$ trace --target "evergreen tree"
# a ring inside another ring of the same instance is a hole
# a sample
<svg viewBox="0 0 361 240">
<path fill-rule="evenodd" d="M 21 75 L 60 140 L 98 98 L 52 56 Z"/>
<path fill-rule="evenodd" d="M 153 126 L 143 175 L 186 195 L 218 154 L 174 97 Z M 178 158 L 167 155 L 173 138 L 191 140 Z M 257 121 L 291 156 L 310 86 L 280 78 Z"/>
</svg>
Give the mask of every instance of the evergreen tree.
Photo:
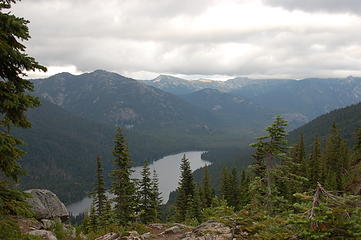
<svg viewBox="0 0 361 240">
<path fill-rule="evenodd" d="M 325 149 L 322 156 L 325 166 L 325 183 L 327 188 L 340 191 L 343 190 L 345 183 L 345 177 L 344 179 L 345 172 L 347 172 L 349 168 L 348 158 L 348 151 L 346 142 L 342 139 L 338 130 L 335 122 L 333 122 L 330 134 L 327 138 Z"/>
<path fill-rule="evenodd" d="M 189 214 L 188 214 L 187 218 L 191 220 L 192 218 L 193 220 L 196 219 L 198 224 L 200 221 L 201 223 L 201 203 L 200 194 L 201 190 L 200 190 L 199 186 L 196 186 L 194 192 L 194 194 L 190 200 L 190 204 L 191 206 L 189 210 Z"/>
<path fill-rule="evenodd" d="M 212 201 L 212 193 L 210 180 L 208 171 L 208 167 L 209 166 L 205 165 L 204 170 L 204 174 L 202 184 L 201 194 L 202 204 L 203 208 L 206 208 L 211 207 Z"/>
<path fill-rule="evenodd" d="M 240 187 L 239 183 L 238 174 L 236 168 L 232 168 L 231 174 L 229 177 L 229 189 L 228 197 L 227 201 L 229 205 L 233 207 L 237 210 L 239 208 L 239 204 L 240 192 L 239 193 Z"/>
<path fill-rule="evenodd" d="M 163 200 L 161 196 L 161 192 L 159 190 L 159 181 L 158 176 L 155 169 L 153 171 L 152 184 L 151 182 L 152 188 L 152 207 L 153 211 L 154 221 L 159 221 L 160 219 L 160 209 Z"/>
<path fill-rule="evenodd" d="M 302 134 L 300 134 L 300 138 L 298 144 L 295 145 L 292 150 L 291 157 L 293 161 L 292 161 L 294 164 L 292 169 L 293 173 L 301 175 L 307 175 L 307 170 L 305 157 L 304 140 L 304 135 Z"/>
<path fill-rule="evenodd" d="M 191 210 L 192 206 L 192 201 L 194 194 L 194 185 L 192 173 L 190 166 L 189 160 L 187 159 L 185 155 L 183 155 L 180 168 L 181 170 L 181 174 L 180 179 L 177 190 L 176 209 L 176 219 L 181 222 L 185 221 L 187 213 Z"/>
<path fill-rule="evenodd" d="M 18 182 L 19 176 L 23 174 L 20 164 L 18 162 L 24 153 L 18 146 L 25 143 L 17 138 L 10 132 L 13 127 L 27 128 L 32 127 L 26 116 L 27 109 L 39 106 L 39 100 L 35 96 L 28 94 L 33 90 L 33 86 L 32 82 L 22 78 L 27 75 L 23 71 L 33 71 L 37 70 L 46 71 L 46 68 L 38 64 L 35 59 L 29 56 L 25 53 L 26 47 L 22 44 L 30 38 L 29 31 L 27 24 L 30 22 L 22 18 L 17 17 L 10 12 L 11 4 L 16 3 L 16 0 L 0 0 L 0 93 L 0 177 L 0 215 L 18 215 L 29 214 L 25 201 L 26 197 L 23 192 L 13 188 L 13 184 Z"/>
<path fill-rule="evenodd" d="M 106 206 L 107 201 L 106 192 L 104 184 L 103 168 L 102 167 L 101 160 L 100 156 L 97 156 L 96 161 L 96 184 L 94 194 L 94 200 L 95 198 L 94 207 L 97 215 L 99 219 L 100 220 L 104 219 L 104 214 Z"/>
<path fill-rule="evenodd" d="M 86 227 L 88 232 L 95 232 L 97 230 L 98 226 L 98 220 L 95 207 L 95 202 L 93 198 L 93 201 L 92 201 L 88 215 L 88 220 L 87 225 Z"/>
<path fill-rule="evenodd" d="M 280 175 L 280 171 L 276 168 L 277 164 L 286 160 L 288 147 L 286 138 L 287 134 L 285 128 L 288 122 L 278 115 L 273 122 L 273 124 L 265 129 L 268 134 L 267 136 L 258 137 L 257 142 L 250 145 L 256 149 L 256 153 L 253 155 L 256 161 L 253 167 L 255 174 L 258 178 L 257 182 L 260 183 L 265 184 L 266 190 L 266 195 L 263 201 L 267 209 L 271 211 L 273 207 L 274 197 L 276 197 L 278 190 L 275 184 L 275 177 Z M 262 187 L 257 185 L 256 189 L 262 189 Z"/>
<path fill-rule="evenodd" d="M 239 193 L 239 206 L 242 207 L 243 207 L 249 203 L 249 188 L 250 180 L 248 176 L 247 176 L 245 171 L 243 170 L 241 174 L 240 188 Z"/>
<path fill-rule="evenodd" d="M 100 219 L 103 224 L 105 225 L 109 225 L 114 223 L 114 218 L 112 209 L 111 204 L 111 202 L 108 198 L 105 204 L 104 212 L 101 219 Z"/>
<path fill-rule="evenodd" d="M 353 148 L 352 161 L 350 164 L 350 176 L 347 182 L 347 191 L 350 192 L 355 195 L 361 195 L 361 128 L 359 128 L 356 133 L 356 142 Z"/>
<path fill-rule="evenodd" d="M 128 151 L 128 147 L 123 136 L 121 129 L 117 128 L 115 139 L 115 143 L 113 151 L 113 155 L 115 156 L 114 164 L 115 168 L 110 175 L 113 179 L 111 191 L 115 196 L 114 200 L 115 204 L 114 209 L 116 216 L 116 220 L 119 225 L 126 225 L 131 222 L 134 214 L 135 206 L 134 198 L 135 192 L 135 187 L 134 183 L 131 178 L 131 172 L 132 174 L 131 166 L 132 166 Z"/>
<path fill-rule="evenodd" d="M 143 167 L 141 174 L 142 177 L 140 181 L 139 197 L 140 197 L 139 201 L 140 205 L 139 205 L 141 216 L 141 221 L 146 224 L 154 221 L 155 219 L 154 205 L 153 188 L 151 178 L 151 173 L 147 161 L 145 161 Z"/>
<path fill-rule="evenodd" d="M 230 178 L 227 167 L 223 168 L 221 180 L 221 194 L 224 200 L 228 201 L 231 197 L 230 192 Z"/>
<path fill-rule="evenodd" d="M 318 136 L 316 136 L 314 142 L 309 160 L 308 168 L 309 170 L 309 175 L 310 185 L 312 189 L 316 186 L 317 182 L 321 182 L 323 185 L 323 180 L 321 179 L 322 175 L 322 167 L 323 165 L 321 161 L 321 159 L 320 140 Z"/>
</svg>

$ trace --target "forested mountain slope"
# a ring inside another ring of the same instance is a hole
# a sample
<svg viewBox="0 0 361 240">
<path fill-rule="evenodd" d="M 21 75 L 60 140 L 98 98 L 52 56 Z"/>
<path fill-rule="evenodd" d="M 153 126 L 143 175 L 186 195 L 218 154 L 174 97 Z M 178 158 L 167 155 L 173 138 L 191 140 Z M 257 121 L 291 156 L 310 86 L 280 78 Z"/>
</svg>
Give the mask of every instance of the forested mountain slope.
<svg viewBox="0 0 361 240">
<path fill-rule="evenodd" d="M 340 129 L 341 136 L 350 144 L 354 144 L 356 140 L 356 136 L 355 134 L 361 126 L 361 102 L 347 107 L 334 110 L 326 114 L 320 116 L 305 125 L 290 132 L 289 139 L 292 142 L 296 142 L 300 134 L 303 133 L 306 143 L 311 144 L 313 138 L 317 135 L 322 138 L 326 137 L 329 133 L 333 122 L 335 122 L 338 129 Z"/>
</svg>

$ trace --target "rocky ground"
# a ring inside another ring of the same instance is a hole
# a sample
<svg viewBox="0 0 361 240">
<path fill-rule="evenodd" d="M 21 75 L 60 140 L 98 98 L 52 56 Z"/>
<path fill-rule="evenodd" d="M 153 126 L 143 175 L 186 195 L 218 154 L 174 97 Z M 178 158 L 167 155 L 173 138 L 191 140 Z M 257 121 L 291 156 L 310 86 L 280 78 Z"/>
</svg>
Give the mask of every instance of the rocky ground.
<svg viewBox="0 0 361 240">
<path fill-rule="evenodd" d="M 63 223 L 68 219 L 69 214 L 63 203 L 58 198 L 55 194 L 47 190 L 35 189 L 27 191 L 32 197 L 28 199 L 28 203 L 31 205 L 35 215 L 33 219 L 17 219 L 21 228 L 22 232 L 41 237 L 46 240 L 58 240 L 52 231 L 57 224 L 62 227 L 64 232 L 72 238 L 76 237 L 75 230 L 73 226 Z M 216 221 L 207 221 L 196 227 L 192 227 L 181 224 L 175 224 L 171 225 L 163 224 L 153 224 L 147 225 L 148 232 L 141 234 L 135 231 L 130 231 L 124 237 L 117 233 L 111 232 L 97 238 L 96 240 L 156 240 L 161 239 L 178 240 L 224 240 L 233 239 L 239 237 L 235 234 L 235 230 L 224 224 Z M 86 236 L 80 236 L 80 238 L 86 240 Z"/>
<path fill-rule="evenodd" d="M 175 240 L 226 240 L 235 238 L 231 228 L 221 223 L 214 221 L 208 221 L 194 228 L 180 224 L 175 224 L 170 227 L 166 225 L 162 224 L 152 224 L 148 225 L 150 231 L 141 235 L 134 231 L 129 232 L 129 236 L 123 236 L 123 237 L 116 233 L 109 233 L 96 239 L 97 240 L 163 240 L 161 239 Z"/>
</svg>

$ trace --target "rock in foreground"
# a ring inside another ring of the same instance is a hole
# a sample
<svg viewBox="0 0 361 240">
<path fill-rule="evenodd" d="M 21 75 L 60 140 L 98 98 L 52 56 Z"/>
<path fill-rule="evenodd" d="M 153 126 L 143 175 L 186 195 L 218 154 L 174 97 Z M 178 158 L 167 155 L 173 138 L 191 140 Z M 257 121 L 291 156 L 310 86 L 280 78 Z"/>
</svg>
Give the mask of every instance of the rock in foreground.
<svg viewBox="0 0 361 240">
<path fill-rule="evenodd" d="M 32 196 L 27 199 L 28 204 L 32 206 L 32 210 L 34 211 L 36 219 L 60 219 L 65 222 L 69 217 L 69 213 L 65 206 L 54 193 L 48 190 L 42 189 L 31 189 L 31 190 L 24 191 Z"/>
</svg>

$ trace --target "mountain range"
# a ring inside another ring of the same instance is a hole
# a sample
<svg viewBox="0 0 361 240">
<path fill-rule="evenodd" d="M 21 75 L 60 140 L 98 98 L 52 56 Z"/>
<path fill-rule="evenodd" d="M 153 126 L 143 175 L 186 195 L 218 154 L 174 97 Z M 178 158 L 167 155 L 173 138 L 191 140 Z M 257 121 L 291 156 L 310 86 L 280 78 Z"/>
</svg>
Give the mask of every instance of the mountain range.
<svg viewBox="0 0 361 240">
<path fill-rule="evenodd" d="M 112 166 L 112 157 L 111 153 L 115 127 L 123 127 L 135 165 L 141 165 L 145 159 L 151 161 L 168 154 L 189 150 L 208 150 L 207 159 L 215 163 L 210 172 L 219 171 L 220 167 L 236 161 L 242 161 L 242 166 L 250 162 L 248 145 L 257 136 L 262 135 L 264 126 L 270 125 L 274 114 L 282 114 L 290 121 L 291 129 L 304 124 L 310 119 L 334 109 L 353 104 L 361 101 L 361 78 L 288 80 L 280 79 L 271 79 L 257 80 L 245 78 L 236 78 L 225 81 L 199 80 L 191 81 L 164 75 L 149 81 L 139 81 L 102 70 L 78 75 L 68 73 L 60 73 L 45 79 L 32 80 L 35 86 L 34 94 L 40 97 L 43 105 L 37 109 L 29 111 L 28 115 L 33 125 L 32 129 L 17 129 L 15 133 L 29 144 L 23 148 L 29 153 L 23 158 L 23 164 L 30 174 L 24 179 L 22 188 L 36 187 L 54 190 L 66 204 L 83 197 L 91 188 L 94 176 L 95 157 L 98 153 L 103 159 L 106 176 Z M 237 154 L 242 149 L 245 154 Z"/>
<path fill-rule="evenodd" d="M 266 108 L 273 112 L 282 114 L 289 120 L 294 120 L 300 123 L 305 123 L 320 115 L 335 109 L 358 103 L 361 99 L 361 78 L 357 77 L 337 78 L 311 78 L 299 80 L 289 79 L 253 79 L 240 77 L 223 81 L 211 81 L 187 80 L 164 75 L 161 75 L 155 79 L 143 82 L 150 85 L 178 95 L 188 94 L 203 89 L 210 88 L 241 97 Z"/>
</svg>

